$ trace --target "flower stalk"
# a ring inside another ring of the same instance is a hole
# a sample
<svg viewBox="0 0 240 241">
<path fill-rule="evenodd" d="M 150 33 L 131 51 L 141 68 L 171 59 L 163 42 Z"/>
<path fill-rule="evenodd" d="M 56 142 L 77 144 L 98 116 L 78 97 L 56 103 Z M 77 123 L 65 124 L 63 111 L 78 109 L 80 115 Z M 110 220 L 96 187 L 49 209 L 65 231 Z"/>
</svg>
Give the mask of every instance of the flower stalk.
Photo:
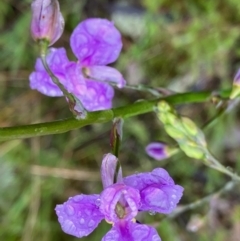
<svg viewBox="0 0 240 241">
<path fill-rule="evenodd" d="M 61 84 L 58 78 L 53 73 L 48 65 L 46 58 L 46 54 L 48 46 L 48 42 L 44 40 L 40 40 L 39 42 L 40 50 L 40 57 L 43 65 L 46 71 L 51 78 L 52 80 L 59 88 L 63 93 L 66 98 L 68 102 L 70 111 L 71 111 L 76 118 L 77 119 L 82 119 L 86 118 L 87 112 L 82 104 L 80 100 L 66 90 L 63 84 Z"/>
</svg>

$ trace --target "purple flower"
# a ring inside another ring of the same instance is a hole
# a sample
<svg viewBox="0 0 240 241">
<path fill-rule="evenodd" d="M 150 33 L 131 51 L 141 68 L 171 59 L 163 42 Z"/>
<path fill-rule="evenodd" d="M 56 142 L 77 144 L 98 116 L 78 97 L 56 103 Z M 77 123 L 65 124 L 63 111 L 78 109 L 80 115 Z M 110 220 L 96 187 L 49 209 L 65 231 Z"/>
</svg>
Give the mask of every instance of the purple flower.
<svg viewBox="0 0 240 241">
<path fill-rule="evenodd" d="M 49 46 L 53 44 L 59 39 L 63 32 L 64 26 L 64 20 L 60 11 L 60 9 L 59 4 L 57 0 L 33 0 L 31 7 L 32 7 L 31 33 L 34 40 L 38 40 L 45 39 L 49 42 Z"/>
<path fill-rule="evenodd" d="M 115 68 L 103 66 L 116 60 L 122 47 L 121 37 L 119 32 L 112 23 L 104 19 L 88 19 L 79 24 L 72 33 L 70 41 L 72 49 L 79 61 L 77 62 L 70 62 L 66 56 L 66 52 L 64 48 L 55 49 L 51 48 L 47 57 L 47 62 L 53 73 L 57 76 L 59 80 L 69 92 L 75 95 L 82 103 L 85 108 L 89 111 L 108 109 L 112 107 L 112 99 L 114 95 L 114 91 L 108 82 L 112 82 L 120 88 L 125 85 L 125 81 L 120 73 Z M 48 96 L 61 96 L 63 95 L 60 89 L 54 84 L 42 65 L 41 60 L 38 59 L 35 66 L 35 71 L 30 76 L 30 88 L 35 89 Z M 87 79 L 85 75 L 93 77 Z"/>
<path fill-rule="evenodd" d="M 122 172 L 120 167 L 117 177 L 117 183 L 113 184 L 114 174 L 118 159 L 112 154 L 107 154 L 102 161 L 101 173 L 104 189 L 100 195 L 78 195 L 69 199 L 68 201 L 61 205 L 57 205 L 56 212 L 63 231 L 79 238 L 88 235 L 95 229 L 102 219 L 113 225 L 112 229 L 102 238 L 102 241 L 142 241 L 146 240 L 161 241 L 155 229 L 147 225 L 137 223 L 135 218 L 139 210 L 152 211 L 164 213 L 170 213 L 175 207 L 182 195 L 183 188 L 175 184 L 171 178 L 165 170 L 160 168 L 153 170 L 153 172 L 136 174 L 122 179 Z"/>
<path fill-rule="evenodd" d="M 239 69 L 236 74 L 234 78 L 233 84 L 239 86 L 240 84 L 240 69 Z"/>
<path fill-rule="evenodd" d="M 167 151 L 167 145 L 160 142 L 153 142 L 147 145 L 145 151 L 146 149 L 147 154 L 151 157 L 159 161 L 164 159 L 168 157 L 169 155 L 169 153 Z"/>
</svg>

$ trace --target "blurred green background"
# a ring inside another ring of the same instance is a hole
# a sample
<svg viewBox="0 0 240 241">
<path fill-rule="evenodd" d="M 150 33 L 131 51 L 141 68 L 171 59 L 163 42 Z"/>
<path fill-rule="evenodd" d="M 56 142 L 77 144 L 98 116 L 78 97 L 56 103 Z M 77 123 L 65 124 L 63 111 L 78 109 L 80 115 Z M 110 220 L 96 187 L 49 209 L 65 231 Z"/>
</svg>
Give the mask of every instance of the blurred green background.
<svg viewBox="0 0 240 241">
<path fill-rule="evenodd" d="M 122 33 L 123 51 L 114 66 L 122 72 L 129 84 L 145 84 L 156 87 L 164 87 L 178 92 L 212 90 L 231 88 L 232 80 L 240 64 L 240 5 L 238 0 L 221 1 L 181 0 L 177 1 L 157 0 L 100 0 L 60 0 L 60 6 L 66 22 L 65 31 L 62 38 L 53 46 L 57 47 L 64 46 L 68 51 L 69 57 L 75 59 L 68 44 L 71 32 L 80 21 L 89 17 L 105 17 L 114 21 L 116 26 Z M 78 240 L 62 232 L 54 211 L 55 205 L 65 202 L 68 197 L 81 193 L 99 193 L 102 189 L 99 170 L 103 154 L 110 152 L 109 139 L 111 123 L 93 125 L 63 134 L 23 140 L 14 140 L 0 143 L 0 240 L 9 241 L 56 241 Z M 0 127 L 50 121 L 70 117 L 70 113 L 64 98 L 49 98 L 29 88 L 28 77 L 33 70 L 37 54 L 37 47 L 31 38 L 29 31 L 30 17 L 30 0 L 0 0 Z M 151 170 L 160 166 L 166 168 L 175 181 L 186 189 L 180 205 L 191 203 L 221 188 L 229 179 L 223 175 L 207 168 L 199 161 L 193 160 L 180 153 L 167 160 L 159 162 L 153 160 L 146 155 L 144 148 L 150 141 L 163 140 L 173 145 L 174 141 L 167 136 L 154 114 L 152 113 L 125 120 L 124 133 L 120 156 L 124 174 Z M 226 241 L 240 241 L 240 194 L 239 187 L 227 194 L 213 199 L 208 203 L 195 210 L 185 212 L 176 218 L 163 221 L 164 215 L 151 215 L 147 213 L 139 216 L 139 220 L 156 227 L 163 241 Z M 240 124 L 238 107 L 217 121 L 206 133 L 210 148 L 217 158 L 226 166 L 233 168 L 236 172 L 240 173 Z M 178 106 L 178 111 L 184 115 L 188 116 L 201 126 L 215 114 L 217 108 L 211 103 Z M 151 99 L 151 95 L 129 90 L 116 90 L 115 107 L 132 103 L 140 99 Z M 111 226 L 102 222 L 99 227 L 88 237 L 81 240 L 100 240 Z"/>
</svg>

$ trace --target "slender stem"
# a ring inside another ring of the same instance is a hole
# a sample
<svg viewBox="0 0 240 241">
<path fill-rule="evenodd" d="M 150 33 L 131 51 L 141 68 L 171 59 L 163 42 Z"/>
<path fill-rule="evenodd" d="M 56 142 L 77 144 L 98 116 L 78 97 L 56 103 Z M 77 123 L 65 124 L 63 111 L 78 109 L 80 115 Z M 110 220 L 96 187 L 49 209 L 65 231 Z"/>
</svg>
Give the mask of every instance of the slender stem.
<svg viewBox="0 0 240 241">
<path fill-rule="evenodd" d="M 70 93 L 65 89 L 64 85 L 61 84 L 59 80 L 54 74 L 50 68 L 46 60 L 46 43 L 45 41 L 41 41 L 39 42 L 41 51 L 40 57 L 43 65 L 46 71 L 51 78 L 54 83 L 58 86 L 63 93 L 66 98 L 67 98 L 69 106 L 70 111 L 72 112 L 77 119 L 81 118 L 85 118 L 87 114 L 87 112 L 82 104 L 80 100 Z"/>
<path fill-rule="evenodd" d="M 127 84 L 122 88 L 136 90 L 138 91 L 147 92 L 151 94 L 156 97 L 159 97 L 163 94 L 164 95 L 174 94 L 172 93 L 175 93 L 167 89 L 163 88 L 155 88 L 145 85 L 140 84 L 138 85 L 131 85 Z M 94 81 L 106 83 L 106 82 L 115 87 L 116 87 L 119 85 L 115 82 L 110 80 L 106 81 L 98 79 L 89 75 L 88 71 L 85 69 L 83 69 L 83 73 L 85 77 L 91 80 L 95 80 Z"/>
<path fill-rule="evenodd" d="M 199 103 L 209 101 L 213 96 L 212 92 L 200 92 L 196 93 L 190 92 L 189 93 L 177 94 L 165 97 L 158 98 L 150 101 L 138 101 L 133 104 L 109 110 L 90 112 L 85 119 L 78 120 L 74 118 L 70 118 L 63 120 L 54 121 L 52 122 L 35 124 L 18 126 L 14 127 L 4 127 L 0 128 L 0 141 L 16 139 L 21 138 L 27 138 L 47 135 L 52 134 L 57 134 L 66 132 L 71 130 L 80 128 L 89 125 L 97 123 L 102 123 L 110 121 L 114 118 L 117 117 L 127 118 L 150 112 L 154 109 L 156 104 L 161 100 L 165 100 L 171 104 Z M 229 96 L 231 90 L 220 91 L 219 94 L 223 99 Z"/>
<path fill-rule="evenodd" d="M 222 188 L 216 192 L 209 195 L 201 199 L 186 205 L 182 206 L 181 206 L 174 211 L 165 218 L 164 219 L 164 220 L 168 219 L 172 219 L 175 218 L 184 212 L 195 209 L 199 207 L 205 203 L 209 202 L 214 196 L 219 196 L 231 190 L 236 186 L 237 182 L 231 181 L 230 181 L 226 183 L 223 188 Z"/>
<path fill-rule="evenodd" d="M 235 173 L 234 173 L 226 167 L 221 164 L 211 153 L 208 153 L 208 155 L 206 157 L 207 160 L 206 160 L 205 164 L 211 168 L 212 168 L 229 176 L 234 180 L 240 182 L 240 176 L 239 176 Z"/>
</svg>

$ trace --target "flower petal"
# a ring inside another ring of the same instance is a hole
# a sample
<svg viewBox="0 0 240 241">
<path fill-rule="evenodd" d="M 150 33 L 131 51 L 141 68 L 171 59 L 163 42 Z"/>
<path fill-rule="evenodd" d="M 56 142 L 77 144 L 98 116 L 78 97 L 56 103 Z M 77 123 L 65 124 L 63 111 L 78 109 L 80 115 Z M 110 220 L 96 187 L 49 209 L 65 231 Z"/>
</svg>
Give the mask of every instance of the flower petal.
<svg viewBox="0 0 240 241">
<path fill-rule="evenodd" d="M 124 223 L 120 223 L 116 225 L 103 237 L 102 241 L 152 241 L 161 241 L 161 240 L 156 230 L 152 227 L 143 224 L 139 224 L 131 222 L 126 222 Z"/>
<path fill-rule="evenodd" d="M 117 157 L 116 157 L 110 153 L 109 153 L 105 155 L 102 161 L 101 170 L 101 175 L 103 186 L 104 189 L 113 184 L 114 179 L 114 175 L 118 160 Z M 117 183 L 123 182 L 122 181 L 122 171 L 121 167 L 120 167 L 117 178 Z"/>
<path fill-rule="evenodd" d="M 178 203 L 182 196 L 183 189 L 181 186 L 177 185 L 169 186 L 164 186 L 164 185 L 159 188 L 153 187 L 148 187 L 144 189 L 140 192 L 141 196 L 142 203 L 141 210 L 144 211 L 150 211 L 168 214 L 172 212 L 176 207 L 177 203 Z"/>
<path fill-rule="evenodd" d="M 106 66 L 92 66 L 88 68 L 90 78 L 101 81 L 106 82 L 112 83 L 116 85 L 117 85 L 118 88 L 121 88 L 125 86 L 126 84 L 126 82 L 122 75 L 119 71 L 114 68 Z"/>
<path fill-rule="evenodd" d="M 148 173 L 141 173 L 129 176 L 123 179 L 123 182 L 127 185 L 137 189 L 140 191 L 141 199 L 142 204 L 140 209 L 147 211 L 153 211 L 163 213 L 171 213 L 175 208 L 181 197 L 184 189 L 180 186 L 175 184 L 173 180 L 169 175 L 167 171 L 162 168 L 155 168 L 152 172 Z"/>
<path fill-rule="evenodd" d="M 76 97 L 80 99 L 85 108 L 89 111 L 103 110 L 110 109 L 112 106 L 112 99 L 114 95 L 114 91 L 112 87 L 105 83 L 102 83 L 91 80 L 86 80 L 86 91 L 87 92 L 76 95 Z"/>
<path fill-rule="evenodd" d="M 64 232 L 71 235 L 78 237 L 78 238 L 89 235 L 98 225 L 104 217 L 99 210 L 99 195 L 78 195 L 68 199 L 68 201 L 61 205 L 57 205 L 55 210 L 58 217 L 58 220 Z"/>
<path fill-rule="evenodd" d="M 43 72 L 34 72 L 29 76 L 30 84 L 30 88 L 38 90 L 39 92 L 45 95 L 53 97 L 63 96 L 63 94 L 62 92 L 56 84 L 54 84 L 48 74 Z M 60 79 L 59 75 L 58 78 Z"/>
<path fill-rule="evenodd" d="M 65 75 L 65 79 L 64 86 L 68 91 L 76 96 L 79 95 L 83 95 L 87 92 L 87 88 L 85 79 L 83 75 L 82 74 L 80 66 L 75 62 L 68 62 L 70 63 L 66 65 L 64 69 Z"/>
<path fill-rule="evenodd" d="M 139 191 L 123 184 L 118 184 L 118 183 L 112 185 L 108 187 L 101 193 L 100 200 L 100 211 L 105 215 L 105 219 L 109 222 L 113 222 L 114 223 L 119 222 L 119 220 L 131 220 L 137 215 L 139 207 L 140 207 L 140 198 Z"/>
<path fill-rule="evenodd" d="M 72 50 L 76 56 L 80 61 L 81 64 L 85 66 L 98 65 L 106 65 L 115 61 L 118 57 L 122 47 L 121 36 L 118 30 L 115 28 L 113 23 L 105 19 L 95 18 L 91 18 L 93 19 L 88 19 L 80 23 L 74 30 L 72 34 L 70 39 L 70 43 Z"/>
</svg>

